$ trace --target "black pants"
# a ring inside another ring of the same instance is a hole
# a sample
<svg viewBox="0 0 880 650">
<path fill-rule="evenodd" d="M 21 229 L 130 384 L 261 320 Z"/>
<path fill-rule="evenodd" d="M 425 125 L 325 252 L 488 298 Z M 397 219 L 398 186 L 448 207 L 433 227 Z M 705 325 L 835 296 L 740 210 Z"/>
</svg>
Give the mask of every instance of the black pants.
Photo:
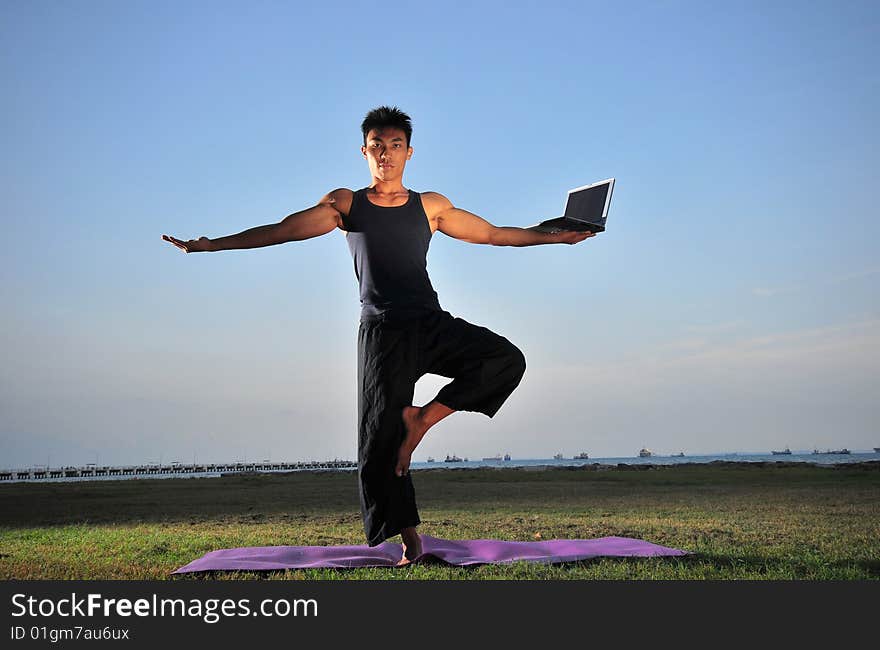
<svg viewBox="0 0 880 650">
<path fill-rule="evenodd" d="M 399 448 L 406 436 L 401 416 L 403 408 L 412 404 L 415 383 L 422 375 L 429 373 L 452 378 L 452 382 L 442 388 L 435 399 L 453 410 L 481 412 L 491 418 L 520 382 L 525 370 L 525 360 L 522 352 L 505 338 L 485 328 L 471 324 L 444 311 L 431 311 L 414 314 L 387 313 L 370 319 L 362 319 L 358 336 L 359 433 L 358 442 L 358 470 L 361 507 L 365 532 L 369 546 L 375 546 L 406 528 L 420 524 L 411 475 L 398 477 L 394 474 Z"/>
</svg>

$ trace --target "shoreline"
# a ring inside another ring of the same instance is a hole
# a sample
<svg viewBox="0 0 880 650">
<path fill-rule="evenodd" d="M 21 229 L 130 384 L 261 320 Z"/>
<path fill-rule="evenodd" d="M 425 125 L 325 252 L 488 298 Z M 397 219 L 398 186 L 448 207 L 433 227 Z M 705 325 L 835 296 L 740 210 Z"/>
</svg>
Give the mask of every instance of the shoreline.
<svg viewBox="0 0 880 650">
<path fill-rule="evenodd" d="M 493 473 L 505 471 L 520 473 L 564 473 L 620 471 L 631 472 L 719 469 L 752 469 L 756 470 L 794 468 L 808 468 L 834 470 L 853 469 L 863 471 L 880 471 L 880 460 L 870 459 L 841 463 L 818 463 L 807 461 L 769 461 L 717 460 L 702 462 L 656 463 L 587 463 L 575 465 L 556 465 L 552 464 L 456 466 L 412 467 L 411 472 L 419 475 L 442 474 L 451 472 L 474 473 L 484 472 Z M 65 485 L 89 483 L 111 484 L 116 483 L 141 483 L 147 481 L 163 481 L 222 478 L 284 477 L 295 475 L 339 475 L 353 473 L 353 468 L 322 468 L 309 470 L 273 471 L 249 471 L 180 475 L 141 475 L 121 477 L 97 477 L 9 480 L 1 481 L 0 485 Z"/>
<path fill-rule="evenodd" d="M 702 462 L 656 463 L 619 463 L 613 464 L 593 463 L 578 465 L 557 465 L 545 464 L 526 466 L 434 467 L 411 468 L 412 472 L 504 470 L 511 471 L 558 471 L 562 472 L 623 470 L 630 471 L 669 470 L 679 468 L 763 468 L 811 467 L 825 469 L 840 469 L 853 468 L 871 470 L 880 470 L 880 460 L 869 459 L 869 460 L 840 463 L 820 463 L 805 461 L 740 461 L 718 460 Z"/>
</svg>

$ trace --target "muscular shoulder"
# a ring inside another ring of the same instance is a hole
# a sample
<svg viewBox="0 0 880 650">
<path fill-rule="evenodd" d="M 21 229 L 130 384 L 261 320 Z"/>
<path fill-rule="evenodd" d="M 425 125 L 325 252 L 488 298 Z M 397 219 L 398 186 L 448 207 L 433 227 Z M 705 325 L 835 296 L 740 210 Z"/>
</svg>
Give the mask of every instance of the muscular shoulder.
<svg viewBox="0 0 880 650">
<path fill-rule="evenodd" d="M 338 227 L 342 227 L 341 217 L 347 216 L 350 211 L 354 192 L 347 188 L 338 188 L 329 192 L 318 201 L 318 205 L 326 206 L 330 207 L 337 212 L 340 217 Z"/>
<path fill-rule="evenodd" d="M 426 214 L 430 220 L 434 220 L 442 212 L 453 207 L 452 202 L 445 196 L 437 192 L 421 192 L 422 203 L 425 210 Z"/>
<path fill-rule="evenodd" d="M 348 214 L 351 204 L 354 192 L 347 188 L 337 188 L 327 193 L 318 203 L 321 204 L 330 205 L 342 214 Z"/>
</svg>

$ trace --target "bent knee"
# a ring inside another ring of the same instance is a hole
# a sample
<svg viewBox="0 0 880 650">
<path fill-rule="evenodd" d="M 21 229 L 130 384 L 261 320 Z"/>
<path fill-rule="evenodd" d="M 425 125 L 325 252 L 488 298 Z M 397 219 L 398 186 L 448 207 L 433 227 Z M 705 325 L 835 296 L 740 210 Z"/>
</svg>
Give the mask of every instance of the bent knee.
<svg viewBox="0 0 880 650">
<path fill-rule="evenodd" d="M 520 349 L 514 345 L 511 344 L 508 356 L 509 371 L 512 376 L 515 376 L 517 381 L 524 375 L 526 368 L 526 360 L 524 355 Z"/>
</svg>

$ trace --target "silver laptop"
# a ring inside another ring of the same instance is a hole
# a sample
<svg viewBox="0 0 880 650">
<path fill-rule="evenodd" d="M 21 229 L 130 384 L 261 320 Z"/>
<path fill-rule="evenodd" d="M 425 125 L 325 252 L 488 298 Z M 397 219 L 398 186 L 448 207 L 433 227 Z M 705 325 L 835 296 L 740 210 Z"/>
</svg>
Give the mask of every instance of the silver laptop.
<svg viewBox="0 0 880 650">
<path fill-rule="evenodd" d="M 563 216 L 543 221 L 527 228 L 532 231 L 555 233 L 567 230 L 574 231 L 588 231 L 596 233 L 605 231 L 605 225 L 610 204 L 615 179 L 611 178 L 588 185 L 570 190 L 568 196 Z"/>
</svg>

